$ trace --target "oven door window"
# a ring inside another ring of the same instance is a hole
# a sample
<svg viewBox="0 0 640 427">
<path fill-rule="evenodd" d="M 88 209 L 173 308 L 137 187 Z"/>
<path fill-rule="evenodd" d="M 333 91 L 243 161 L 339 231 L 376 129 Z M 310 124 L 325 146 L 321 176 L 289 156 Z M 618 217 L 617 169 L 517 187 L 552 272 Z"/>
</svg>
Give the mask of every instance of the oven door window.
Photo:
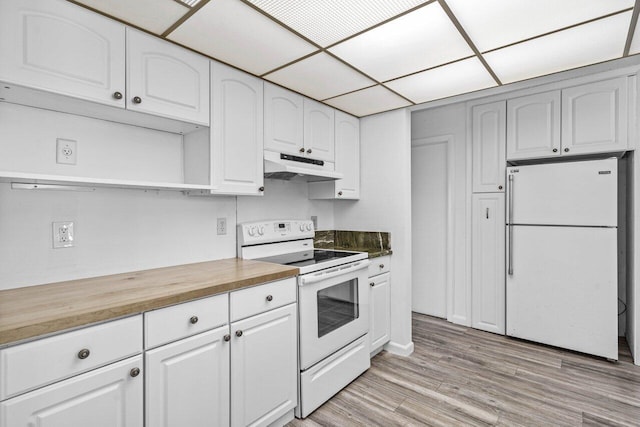
<svg viewBox="0 0 640 427">
<path fill-rule="evenodd" d="M 355 278 L 321 290 L 317 292 L 318 333 L 319 338 L 351 322 L 359 317 L 358 292 L 358 279 Z"/>
</svg>

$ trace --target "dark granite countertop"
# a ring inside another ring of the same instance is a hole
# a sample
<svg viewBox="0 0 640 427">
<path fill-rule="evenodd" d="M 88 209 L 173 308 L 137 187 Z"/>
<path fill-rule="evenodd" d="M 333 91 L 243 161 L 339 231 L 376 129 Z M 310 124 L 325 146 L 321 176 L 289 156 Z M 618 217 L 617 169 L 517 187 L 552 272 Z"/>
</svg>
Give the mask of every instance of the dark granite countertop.
<svg viewBox="0 0 640 427">
<path fill-rule="evenodd" d="M 390 242 L 390 233 L 386 232 L 357 231 L 339 230 L 323 230 L 315 232 L 314 244 L 316 248 L 326 249 L 345 250 L 364 252 L 368 252 L 369 258 L 373 258 L 392 254 Z"/>
</svg>

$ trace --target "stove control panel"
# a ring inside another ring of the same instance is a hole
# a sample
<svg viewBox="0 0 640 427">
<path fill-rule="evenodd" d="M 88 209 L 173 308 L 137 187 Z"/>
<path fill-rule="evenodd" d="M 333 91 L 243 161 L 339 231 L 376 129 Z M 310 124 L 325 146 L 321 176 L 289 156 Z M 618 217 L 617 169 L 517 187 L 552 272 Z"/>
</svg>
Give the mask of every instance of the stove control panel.
<svg viewBox="0 0 640 427">
<path fill-rule="evenodd" d="M 286 220 L 282 221 L 262 221 L 239 224 L 237 230 L 238 246 L 243 246 L 276 242 L 280 242 L 310 238 L 314 238 L 315 232 L 312 220 Z"/>
</svg>

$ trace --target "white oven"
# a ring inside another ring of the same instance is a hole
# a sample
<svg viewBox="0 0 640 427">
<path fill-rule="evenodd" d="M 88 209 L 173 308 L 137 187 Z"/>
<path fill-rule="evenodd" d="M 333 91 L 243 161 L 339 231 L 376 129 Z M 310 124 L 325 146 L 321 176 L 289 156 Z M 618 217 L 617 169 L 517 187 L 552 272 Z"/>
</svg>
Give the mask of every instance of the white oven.
<svg viewBox="0 0 640 427">
<path fill-rule="evenodd" d="M 305 370 L 368 332 L 369 325 L 368 312 L 369 289 L 367 275 L 368 260 L 362 260 L 332 268 L 299 276 L 298 281 L 298 297 L 300 325 L 299 329 L 300 353 L 300 369 Z"/>
</svg>

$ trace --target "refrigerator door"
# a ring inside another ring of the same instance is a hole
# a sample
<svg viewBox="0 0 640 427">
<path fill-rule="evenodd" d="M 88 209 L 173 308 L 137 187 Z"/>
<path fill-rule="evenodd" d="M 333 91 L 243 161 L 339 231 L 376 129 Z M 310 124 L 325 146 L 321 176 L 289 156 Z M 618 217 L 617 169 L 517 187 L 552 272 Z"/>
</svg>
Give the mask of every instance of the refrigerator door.
<svg viewBox="0 0 640 427">
<path fill-rule="evenodd" d="M 612 159 L 508 167 L 507 172 L 507 223 L 518 224 L 570 225 L 583 226 L 617 226 L 617 159 Z"/>
<path fill-rule="evenodd" d="M 507 335 L 617 360 L 618 356 L 617 293 L 617 228 L 554 227 L 536 226 L 512 226 L 506 232 L 512 232 L 512 246 L 507 261 L 512 267 L 512 273 L 507 275 L 506 289 L 507 297 Z"/>
</svg>

